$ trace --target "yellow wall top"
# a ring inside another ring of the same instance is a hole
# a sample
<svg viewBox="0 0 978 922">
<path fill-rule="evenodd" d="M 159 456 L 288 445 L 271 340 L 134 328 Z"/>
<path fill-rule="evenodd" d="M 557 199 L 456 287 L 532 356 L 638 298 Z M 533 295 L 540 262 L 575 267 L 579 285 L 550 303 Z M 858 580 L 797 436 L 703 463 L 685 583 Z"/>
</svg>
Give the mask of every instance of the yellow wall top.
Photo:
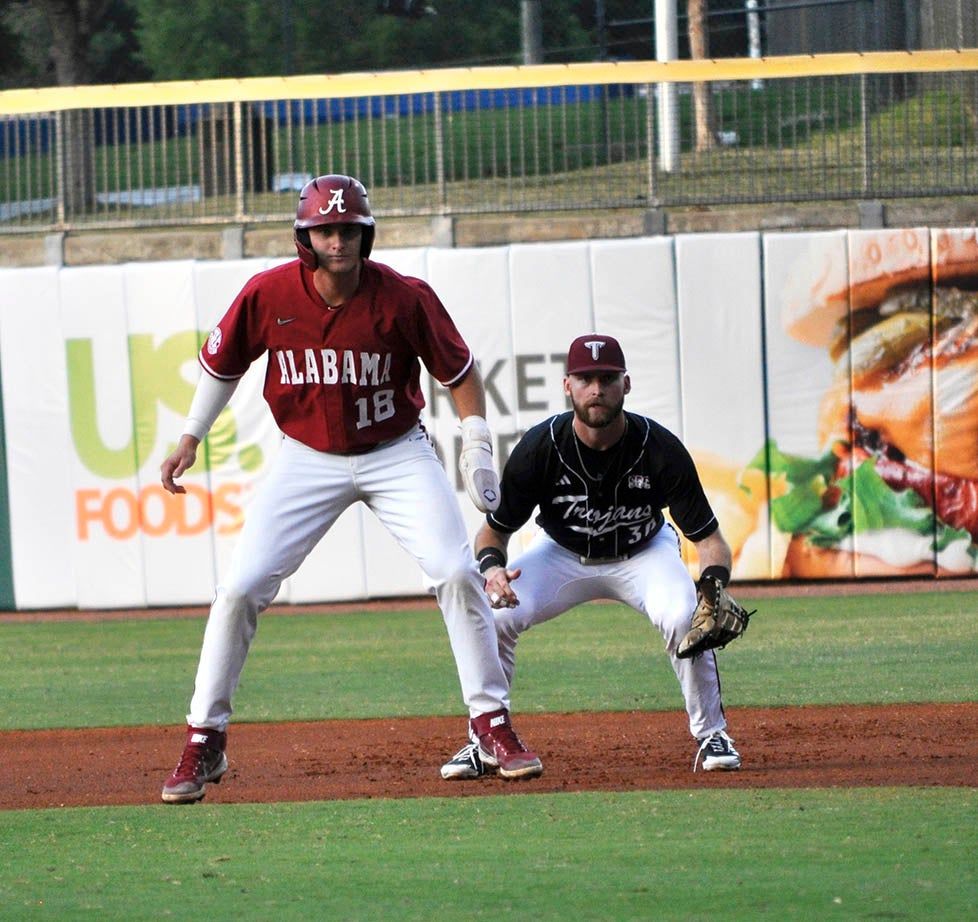
<svg viewBox="0 0 978 922">
<path fill-rule="evenodd" d="M 402 71 L 103 85 L 9 90 L 0 93 L 0 115 L 43 113 L 72 109 L 288 99 L 361 97 L 456 91 L 591 84 L 637 83 L 660 83 L 835 76 L 868 73 L 957 72 L 978 70 L 978 49 L 901 52 L 848 53 L 757 58 L 614 62 Z"/>
</svg>

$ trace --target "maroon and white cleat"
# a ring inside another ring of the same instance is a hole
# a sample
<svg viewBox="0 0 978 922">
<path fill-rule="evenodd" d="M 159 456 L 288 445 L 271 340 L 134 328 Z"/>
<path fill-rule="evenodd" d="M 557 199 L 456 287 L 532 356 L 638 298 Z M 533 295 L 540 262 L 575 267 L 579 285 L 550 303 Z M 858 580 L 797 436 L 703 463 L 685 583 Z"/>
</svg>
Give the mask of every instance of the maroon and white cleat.
<svg viewBox="0 0 978 922">
<path fill-rule="evenodd" d="M 509 779 L 527 779 L 539 776 L 543 771 L 542 762 L 536 754 L 526 748 L 512 726 L 509 713 L 505 708 L 470 719 L 471 732 L 478 740 L 480 758 L 487 766 L 497 769 L 501 777 Z"/>
<path fill-rule="evenodd" d="M 194 803 L 204 798 L 206 783 L 219 783 L 229 766 L 225 753 L 227 734 L 213 729 L 188 727 L 186 743 L 180 761 L 163 787 L 162 800 L 167 803 Z"/>
</svg>

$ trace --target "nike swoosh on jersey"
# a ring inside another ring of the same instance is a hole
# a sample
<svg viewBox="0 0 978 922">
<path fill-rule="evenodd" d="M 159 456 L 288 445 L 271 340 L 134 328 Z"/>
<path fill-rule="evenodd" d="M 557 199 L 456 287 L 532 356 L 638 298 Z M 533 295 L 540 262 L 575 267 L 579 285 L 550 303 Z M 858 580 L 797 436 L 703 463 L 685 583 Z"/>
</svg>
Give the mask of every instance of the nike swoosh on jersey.
<svg viewBox="0 0 978 922">
<path fill-rule="evenodd" d="M 277 318 L 277 325 L 284 325 L 292 322 L 297 318 L 292 317 L 290 318 Z"/>
</svg>

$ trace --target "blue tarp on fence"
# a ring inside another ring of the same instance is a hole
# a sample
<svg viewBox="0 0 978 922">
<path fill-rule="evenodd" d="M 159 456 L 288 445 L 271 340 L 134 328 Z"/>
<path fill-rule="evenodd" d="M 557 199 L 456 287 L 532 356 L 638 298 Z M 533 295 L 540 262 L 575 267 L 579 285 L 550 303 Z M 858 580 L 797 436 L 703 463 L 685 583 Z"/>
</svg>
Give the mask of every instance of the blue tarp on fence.
<svg viewBox="0 0 978 922">
<path fill-rule="evenodd" d="M 199 123 L 212 118 L 224 120 L 230 112 L 231 103 L 95 109 L 91 122 L 96 146 L 140 142 L 145 143 L 194 133 Z M 282 100 L 247 104 L 252 116 L 311 125 L 371 118 L 421 116 L 434 112 L 435 93 L 416 93 L 396 96 L 378 96 L 331 99 Z M 631 84 L 573 85 L 556 87 L 450 91 L 441 94 L 441 109 L 444 114 L 478 110 L 524 108 L 585 103 L 634 95 L 635 87 Z M 54 137 L 54 116 L 44 115 L 0 120 L 0 156 L 47 153 Z"/>
</svg>

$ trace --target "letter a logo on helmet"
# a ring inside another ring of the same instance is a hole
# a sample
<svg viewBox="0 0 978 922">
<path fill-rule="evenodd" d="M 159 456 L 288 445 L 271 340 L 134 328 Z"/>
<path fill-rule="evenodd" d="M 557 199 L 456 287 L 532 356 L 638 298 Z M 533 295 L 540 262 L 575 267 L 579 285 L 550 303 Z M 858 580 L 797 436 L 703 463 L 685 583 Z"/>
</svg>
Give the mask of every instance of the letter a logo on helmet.
<svg viewBox="0 0 978 922">
<path fill-rule="evenodd" d="M 362 227 L 360 258 L 369 258 L 375 236 L 375 221 L 371 213 L 366 189 L 358 179 L 347 175 L 329 174 L 314 179 L 307 183 L 300 192 L 294 225 L 294 240 L 298 255 L 303 264 L 313 271 L 318 267 L 318 259 L 312 248 L 308 232 L 310 228 L 330 224 L 356 224 Z"/>
<path fill-rule="evenodd" d="M 344 203 L 344 195 L 342 189 L 332 190 L 331 198 L 325 207 L 320 206 L 317 211 L 324 216 L 329 214 L 335 206 L 338 213 L 346 213 L 347 209 Z"/>
</svg>

